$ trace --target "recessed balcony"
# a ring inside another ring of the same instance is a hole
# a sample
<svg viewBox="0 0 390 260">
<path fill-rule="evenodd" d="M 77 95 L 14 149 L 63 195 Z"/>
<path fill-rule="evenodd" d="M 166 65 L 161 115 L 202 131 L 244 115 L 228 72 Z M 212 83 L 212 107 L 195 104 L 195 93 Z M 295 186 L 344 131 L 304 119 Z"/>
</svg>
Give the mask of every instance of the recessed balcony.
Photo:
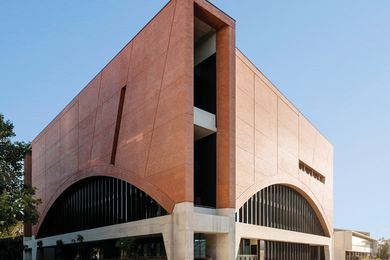
<svg viewBox="0 0 390 260">
<path fill-rule="evenodd" d="M 194 107 L 194 140 L 198 140 L 214 133 L 217 131 L 216 124 L 216 116 L 213 114 L 201 109 Z"/>
</svg>

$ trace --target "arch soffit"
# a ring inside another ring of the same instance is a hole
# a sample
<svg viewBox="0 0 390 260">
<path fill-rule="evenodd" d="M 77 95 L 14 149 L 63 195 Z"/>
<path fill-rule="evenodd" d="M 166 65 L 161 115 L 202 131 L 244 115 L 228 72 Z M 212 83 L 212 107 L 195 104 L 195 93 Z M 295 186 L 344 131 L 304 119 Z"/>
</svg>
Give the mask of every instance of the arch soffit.
<svg viewBox="0 0 390 260">
<path fill-rule="evenodd" d="M 244 204 L 246 202 L 256 193 L 269 186 L 274 185 L 283 185 L 288 187 L 294 190 L 304 197 L 316 214 L 325 232 L 325 235 L 329 237 L 331 233 L 330 224 L 327 219 L 323 208 L 320 203 L 318 199 L 303 183 L 296 181 L 295 182 L 290 179 L 288 181 L 281 179 L 276 180 L 272 180 L 256 184 L 251 187 L 244 192 L 240 197 L 236 199 L 236 210 L 239 210 Z"/>
<path fill-rule="evenodd" d="M 137 177 L 137 175 L 128 171 L 126 171 L 111 165 L 97 165 L 86 169 L 73 174 L 67 179 L 61 183 L 55 193 L 51 195 L 51 196 L 47 202 L 44 209 L 40 215 L 38 223 L 34 227 L 35 233 L 36 235 L 45 218 L 48 212 L 54 203 L 59 197 L 59 196 L 74 184 L 84 179 L 91 177 L 102 176 L 116 178 L 125 181 L 141 190 L 147 194 L 160 204 L 168 213 L 172 212 L 174 206 L 174 202 L 166 194 L 161 191 L 155 186 Z"/>
</svg>

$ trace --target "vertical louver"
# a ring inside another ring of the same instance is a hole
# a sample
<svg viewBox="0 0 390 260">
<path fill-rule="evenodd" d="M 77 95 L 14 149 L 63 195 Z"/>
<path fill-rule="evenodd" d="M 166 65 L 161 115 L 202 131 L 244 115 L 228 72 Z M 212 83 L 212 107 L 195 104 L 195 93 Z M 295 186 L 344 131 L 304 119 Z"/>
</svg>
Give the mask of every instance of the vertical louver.
<svg viewBox="0 0 390 260">
<path fill-rule="evenodd" d="M 269 227 L 318 235 L 324 236 L 325 233 L 315 212 L 305 198 L 296 191 L 284 185 L 273 185 L 263 189 L 252 196 L 239 210 L 238 215 L 236 212 L 236 219 L 238 222 Z"/>
<path fill-rule="evenodd" d="M 167 213 L 157 202 L 141 190 L 125 181 L 110 177 L 91 177 L 78 182 L 67 189 L 56 201 L 52 206 L 45 218 L 38 233 L 38 238 L 100 227 L 105 226 L 123 223 L 166 215 Z"/>
</svg>

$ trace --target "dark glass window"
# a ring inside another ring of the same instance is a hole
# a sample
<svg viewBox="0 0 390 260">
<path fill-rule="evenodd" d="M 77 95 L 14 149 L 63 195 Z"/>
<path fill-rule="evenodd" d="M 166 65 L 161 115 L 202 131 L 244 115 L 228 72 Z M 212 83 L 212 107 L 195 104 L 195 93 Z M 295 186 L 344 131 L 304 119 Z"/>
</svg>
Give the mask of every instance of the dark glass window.
<svg viewBox="0 0 390 260">
<path fill-rule="evenodd" d="M 246 239 L 241 239 L 237 259 L 241 260 L 248 259 L 271 260 L 288 259 L 311 260 L 325 260 L 324 250 L 324 246 L 311 246 L 307 244 L 303 244 L 282 242 L 271 241 L 257 240 L 257 241 Z"/>
<path fill-rule="evenodd" d="M 194 201 L 195 205 L 199 206 L 203 206 L 215 208 L 216 206 L 216 141 L 217 137 L 215 133 L 195 141 L 194 144 Z"/>
<path fill-rule="evenodd" d="M 37 238 L 50 236 L 105 226 L 161 216 L 167 214 L 166 210 L 160 206 L 157 202 L 144 192 L 136 187 L 124 181 L 110 177 L 90 177 L 76 183 L 63 192 L 51 207 L 44 220 L 38 233 Z"/>
<path fill-rule="evenodd" d="M 206 238 L 204 234 L 197 233 L 195 234 L 194 235 L 194 259 L 205 259 L 206 257 Z"/>
<path fill-rule="evenodd" d="M 211 113 L 216 115 L 216 54 L 214 54 L 208 58 L 204 61 L 197 65 L 194 69 L 194 106 Z"/>
</svg>

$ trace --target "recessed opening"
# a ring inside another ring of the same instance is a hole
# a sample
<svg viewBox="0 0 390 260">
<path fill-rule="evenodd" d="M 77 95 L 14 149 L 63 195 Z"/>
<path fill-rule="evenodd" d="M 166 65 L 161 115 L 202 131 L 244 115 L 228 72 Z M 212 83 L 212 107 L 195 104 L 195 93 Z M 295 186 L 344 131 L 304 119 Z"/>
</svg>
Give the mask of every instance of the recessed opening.
<svg viewBox="0 0 390 260">
<path fill-rule="evenodd" d="M 216 120 L 216 52 L 216 30 L 195 16 L 194 21 L 194 204 L 198 206 L 212 207 L 216 207 Z"/>
<path fill-rule="evenodd" d="M 194 181 L 194 193 L 195 205 L 210 207 L 215 207 L 216 205 L 216 140 L 216 134 L 214 133 L 194 142 L 194 172 L 195 176 Z"/>
<path fill-rule="evenodd" d="M 216 254 L 217 250 L 218 250 L 216 241 L 217 237 L 217 235 L 215 234 L 199 233 L 194 233 L 194 260 L 216 259 Z"/>
<path fill-rule="evenodd" d="M 320 173 L 305 163 L 303 161 L 299 160 L 299 169 L 312 177 L 323 183 L 325 183 L 325 176 Z"/>
<path fill-rule="evenodd" d="M 193 24 L 195 25 L 194 36 L 194 77 L 194 106 L 216 115 L 216 31 L 211 27 L 196 17 Z"/>
<path fill-rule="evenodd" d="M 115 164 L 116 155 L 118 142 L 119 134 L 121 123 L 122 116 L 124 103 L 126 90 L 126 86 L 124 86 L 121 90 L 120 97 L 119 101 L 118 108 L 116 123 L 114 136 L 110 163 L 113 165 Z"/>
</svg>

